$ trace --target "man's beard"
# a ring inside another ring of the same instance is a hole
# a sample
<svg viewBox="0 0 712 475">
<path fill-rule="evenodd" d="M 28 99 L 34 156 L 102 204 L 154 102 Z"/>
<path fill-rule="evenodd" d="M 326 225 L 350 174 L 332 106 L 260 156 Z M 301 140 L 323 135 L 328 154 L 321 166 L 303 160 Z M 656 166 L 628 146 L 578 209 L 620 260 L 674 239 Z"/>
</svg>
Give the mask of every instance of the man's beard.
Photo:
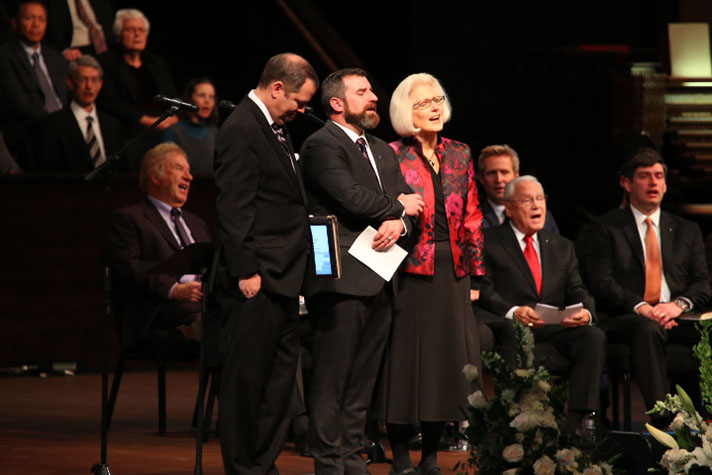
<svg viewBox="0 0 712 475">
<path fill-rule="evenodd" d="M 347 104 L 344 114 L 344 118 L 346 122 L 365 130 L 376 128 L 380 122 L 380 117 L 376 110 L 369 110 L 365 109 L 358 113 L 352 113 Z M 372 111 L 372 115 L 368 113 Z"/>
</svg>

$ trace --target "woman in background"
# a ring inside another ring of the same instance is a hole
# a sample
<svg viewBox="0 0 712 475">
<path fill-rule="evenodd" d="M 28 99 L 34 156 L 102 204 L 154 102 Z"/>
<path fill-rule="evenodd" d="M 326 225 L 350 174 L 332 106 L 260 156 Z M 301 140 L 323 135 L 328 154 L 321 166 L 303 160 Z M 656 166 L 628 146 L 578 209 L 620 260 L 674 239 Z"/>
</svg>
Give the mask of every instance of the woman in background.
<svg viewBox="0 0 712 475">
<path fill-rule="evenodd" d="M 390 113 L 393 128 L 402 138 L 392 144 L 407 183 L 424 199 L 425 207 L 419 219 L 415 244 L 399 274 L 399 287 L 394 304 L 393 325 L 382 380 L 383 410 L 393 454 L 392 474 L 405 474 L 414 472 L 407 445 L 412 425 L 419 422 L 422 434 L 422 454 L 418 471 L 424 475 L 438 475 L 437 452 L 444 426 L 449 421 L 464 420 L 461 408 L 467 407 L 467 396 L 474 391 L 479 381 L 468 381 L 461 371 L 466 364 L 480 365 L 479 344 L 471 303 L 477 296 L 477 291 L 471 291 L 471 279 L 483 275 L 481 220 L 470 148 L 465 144 L 441 137 L 440 133 L 451 114 L 449 99 L 437 79 L 422 73 L 409 76 L 401 82 L 392 95 Z"/>
<path fill-rule="evenodd" d="M 188 81 L 183 91 L 182 100 L 193 104 L 199 107 L 199 112 L 186 112 L 182 111 L 178 113 L 180 119 L 176 125 L 163 132 L 163 141 L 173 141 L 186 151 L 192 175 L 213 175 L 213 156 L 217 132 L 218 112 L 216 105 L 216 97 L 214 85 L 208 78 L 196 78 Z"/>
</svg>

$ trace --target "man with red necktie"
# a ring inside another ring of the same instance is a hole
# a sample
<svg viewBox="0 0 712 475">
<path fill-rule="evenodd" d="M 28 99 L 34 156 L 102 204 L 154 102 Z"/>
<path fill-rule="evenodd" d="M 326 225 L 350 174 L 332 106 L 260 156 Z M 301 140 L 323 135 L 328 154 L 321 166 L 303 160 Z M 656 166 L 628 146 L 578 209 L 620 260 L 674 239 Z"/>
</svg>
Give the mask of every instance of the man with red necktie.
<svg viewBox="0 0 712 475">
<path fill-rule="evenodd" d="M 629 196 L 630 205 L 607 213 L 596 220 L 585 237 L 583 263 L 588 283 L 601 311 L 601 322 L 609 342 L 631 345 L 633 372 L 639 383 L 647 410 L 651 409 L 657 400 L 663 400 L 669 389 L 666 385 L 667 371 L 665 352 L 666 343 L 679 343 L 691 347 L 699 341 L 699 334 L 691 324 L 678 324 L 678 318 L 683 312 L 700 309 L 708 301 L 710 294 L 709 278 L 705 262 L 704 244 L 697 224 L 661 210 L 660 206 L 666 190 L 666 167 L 661 156 L 654 149 L 644 148 L 625 161 L 621 171 L 621 184 Z M 696 380 L 686 389 L 697 393 Z"/>
<path fill-rule="evenodd" d="M 544 229 L 546 213 L 546 198 L 541 185 L 535 177 L 527 175 L 515 179 L 507 184 L 504 193 L 505 211 L 510 220 L 501 225 L 484 230 L 484 257 L 486 273 L 482 282 L 479 302 L 475 314 L 486 312 L 506 321 L 516 320 L 532 328 L 536 344 L 535 357 L 548 353 L 541 363 L 553 373 L 567 372 L 569 383 L 568 417 L 564 430 L 577 431 L 584 415 L 599 409 L 599 379 L 605 360 L 605 337 L 603 331 L 594 325 L 595 312 L 593 299 L 583 286 L 578 269 L 578 264 L 573 244 L 564 237 Z M 561 308 L 580 303 L 584 306 L 559 324 L 546 324 L 535 309 L 538 302 Z M 511 345 L 502 349 L 504 358 L 513 365 L 514 359 Z M 562 360 L 566 368 L 559 367 Z"/>
</svg>

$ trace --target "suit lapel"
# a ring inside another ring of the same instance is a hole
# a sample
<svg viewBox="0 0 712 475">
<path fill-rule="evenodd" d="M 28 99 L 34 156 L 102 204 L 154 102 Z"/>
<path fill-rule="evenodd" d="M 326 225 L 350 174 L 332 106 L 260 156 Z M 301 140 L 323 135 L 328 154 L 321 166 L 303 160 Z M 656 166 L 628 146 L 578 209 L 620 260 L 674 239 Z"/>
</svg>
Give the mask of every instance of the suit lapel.
<svg viewBox="0 0 712 475">
<path fill-rule="evenodd" d="M 368 182 L 362 184 L 370 184 L 372 188 L 380 191 L 381 187 L 374 171 L 370 163 L 362 154 L 357 144 L 351 140 L 349 136 L 337 125 L 331 121 L 327 121 L 325 127 L 339 140 L 346 151 L 350 160 L 356 164 L 356 167 L 362 171 L 359 178 L 366 177 Z M 371 150 L 375 158 L 375 151 Z M 368 146 L 371 147 L 370 141 Z"/>
<path fill-rule="evenodd" d="M 543 229 L 538 232 L 538 237 L 540 252 L 542 283 L 541 296 L 548 295 L 544 292 L 548 291 L 547 285 L 551 279 L 546 279 L 548 270 L 554 268 L 553 261 L 554 258 L 552 254 L 553 250 L 550 245 L 550 238 L 546 231 Z"/>
<path fill-rule="evenodd" d="M 486 198 L 482 202 L 481 206 L 481 210 L 483 215 L 483 220 L 488 223 L 489 227 L 495 227 L 500 224 L 498 219 L 494 210 Z"/>
<path fill-rule="evenodd" d="M 180 245 L 156 208 L 147 198 L 144 204 L 144 214 L 147 219 L 176 251 L 180 251 Z"/>
<path fill-rule="evenodd" d="M 293 168 L 290 157 L 286 155 L 279 140 L 259 107 L 251 98 L 245 97 L 243 100 L 257 121 L 260 125 L 263 134 L 272 149 L 280 164 L 289 178 L 290 182 L 296 187 L 305 203 L 306 199 L 303 186 L 296 170 L 296 160 L 294 161 L 295 167 Z M 287 140 L 293 160 L 293 149 L 291 145 L 291 139 L 288 138 Z M 285 137 L 289 137 L 287 129 L 285 125 Z"/>
<path fill-rule="evenodd" d="M 378 172 L 378 177 L 372 171 L 372 174 L 376 180 L 376 183 L 385 194 L 389 191 L 388 184 L 385 179 L 385 175 L 384 170 L 389 166 L 385 162 L 384 153 L 381 149 L 380 144 L 376 139 L 376 138 L 367 133 L 366 136 L 374 158 Z M 377 181 L 380 176 L 380 183 Z M 365 165 L 370 165 L 368 161 Z"/>
<path fill-rule="evenodd" d="M 630 207 L 626 207 L 623 211 L 621 222 L 624 234 L 629 243 L 630 248 L 637 258 L 641 266 L 645 271 L 645 262 L 642 244 L 635 219 Z"/>
<path fill-rule="evenodd" d="M 530 289 L 538 299 L 538 294 L 535 282 L 531 271 L 514 232 L 510 225 L 505 223 L 498 228 L 501 230 L 501 240 L 503 248 L 509 253 L 512 259 L 521 272 L 530 287 Z"/>
<path fill-rule="evenodd" d="M 69 106 L 62 110 L 63 119 L 62 122 L 67 136 L 81 158 L 81 161 L 87 164 L 91 167 L 93 166 L 85 140 L 79 124 Z"/>
<path fill-rule="evenodd" d="M 661 242 L 661 255 L 663 267 L 664 274 L 667 268 L 665 265 L 666 262 L 671 262 L 673 253 L 674 227 L 674 222 L 667 213 L 661 211 L 659 227 Z"/>
<path fill-rule="evenodd" d="M 30 60 L 25 52 L 22 45 L 19 40 L 14 40 L 13 45 L 13 49 L 17 59 L 24 71 L 26 76 L 26 80 L 40 93 L 42 92 L 36 77 Z"/>
</svg>

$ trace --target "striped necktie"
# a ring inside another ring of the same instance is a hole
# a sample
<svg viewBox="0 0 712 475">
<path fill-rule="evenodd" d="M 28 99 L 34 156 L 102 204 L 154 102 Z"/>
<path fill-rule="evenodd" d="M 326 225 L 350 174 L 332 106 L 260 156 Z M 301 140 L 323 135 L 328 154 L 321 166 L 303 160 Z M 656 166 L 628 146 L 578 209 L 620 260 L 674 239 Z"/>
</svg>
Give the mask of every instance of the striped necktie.
<svg viewBox="0 0 712 475">
<path fill-rule="evenodd" d="M 103 160 L 102 159 L 101 152 L 98 141 L 94 132 L 93 123 L 93 116 L 87 116 L 87 123 L 85 140 L 87 145 L 90 157 L 94 167 L 99 166 Z"/>
<path fill-rule="evenodd" d="M 83 4 L 82 0 L 75 0 L 76 11 L 78 16 L 88 29 L 89 35 L 96 54 L 102 54 L 108 50 L 104 35 L 94 22 L 90 18 Z"/>
</svg>

